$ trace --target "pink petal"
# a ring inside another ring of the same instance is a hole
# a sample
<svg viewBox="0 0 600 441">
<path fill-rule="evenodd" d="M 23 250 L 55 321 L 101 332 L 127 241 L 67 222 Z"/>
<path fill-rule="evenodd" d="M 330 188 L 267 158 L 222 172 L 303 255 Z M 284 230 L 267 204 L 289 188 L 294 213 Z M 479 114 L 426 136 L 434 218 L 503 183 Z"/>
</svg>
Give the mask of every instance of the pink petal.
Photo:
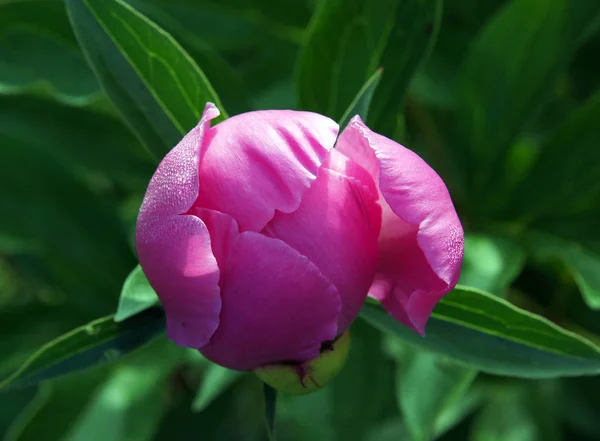
<svg viewBox="0 0 600 441">
<path fill-rule="evenodd" d="M 237 222 L 231 216 L 212 210 L 201 208 L 193 208 L 188 212 L 201 219 L 208 229 L 210 234 L 212 252 L 216 259 L 220 270 L 220 280 L 222 280 L 228 266 L 232 250 L 239 233 Z"/>
<path fill-rule="evenodd" d="M 148 186 L 139 216 L 145 219 L 157 217 L 182 214 L 188 211 L 198 196 L 199 189 L 198 166 L 206 135 L 210 130 L 210 121 L 221 114 L 213 104 L 207 103 L 203 115 L 198 125 L 189 132 L 167 155 L 160 163 Z"/>
<path fill-rule="evenodd" d="M 377 264 L 378 247 L 377 243 L 381 222 L 381 209 L 377 202 L 377 189 L 373 180 L 364 169 L 360 168 L 336 151 L 331 151 L 334 160 L 329 160 L 327 165 L 321 168 L 317 179 L 306 193 L 298 209 L 290 214 L 278 213 L 262 232 L 269 236 L 279 238 L 310 260 L 338 289 L 342 302 L 342 310 L 338 322 L 338 335 L 344 331 L 359 313 L 374 277 Z M 345 174 L 360 176 L 366 184 Z M 328 168 L 335 160 L 337 172 Z"/>
<path fill-rule="evenodd" d="M 248 112 L 228 119 L 212 128 L 200 166 L 200 184 L 202 189 L 195 206 L 212 209 L 231 215 L 238 223 L 242 231 L 260 231 L 273 217 L 275 210 L 288 213 L 297 209 L 304 193 L 315 179 L 321 165 L 335 141 L 337 133 L 337 124 L 328 118 L 314 113 L 282 110 Z"/>
<path fill-rule="evenodd" d="M 460 272 L 464 249 L 463 230 L 444 182 L 418 155 L 391 140 L 375 133 L 366 127 L 359 117 L 354 117 L 340 137 L 336 146 L 343 153 L 369 171 L 379 184 L 379 189 L 385 201 L 380 201 L 383 209 L 383 221 L 379 240 L 380 250 L 377 275 L 369 295 L 379 300 L 393 316 L 406 325 L 423 334 L 425 325 L 433 308 L 441 298 L 456 285 Z"/>
<path fill-rule="evenodd" d="M 222 285 L 222 309 L 219 327 L 207 345 L 201 348 L 201 352 L 212 361 L 232 369 L 249 370 L 265 364 L 283 361 L 307 361 L 319 355 L 322 342 L 333 340 L 336 336 L 336 322 L 341 308 L 339 295 L 336 289 L 309 260 L 281 241 L 252 232 L 245 232 L 240 235 L 232 252 L 227 274 Z"/>
<path fill-rule="evenodd" d="M 221 303 L 219 292 L 219 268 L 212 252 L 209 232 L 205 224 L 197 217 L 185 214 L 198 195 L 198 159 L 204 136 L 210 120 L 219 115 L 217 108 L 208 103 L 199 125 L 190 131 L 174 149 L 161 162 L 150 183 L 138 217 L 136 235 L 136 246 L 141 266 L 150 283 L 157 293 L 165 309 L 167 317 L 167 330 L 169 337 L 180 345 L 198 348 L 206 343 L 218 326 Z"/>
</svg>

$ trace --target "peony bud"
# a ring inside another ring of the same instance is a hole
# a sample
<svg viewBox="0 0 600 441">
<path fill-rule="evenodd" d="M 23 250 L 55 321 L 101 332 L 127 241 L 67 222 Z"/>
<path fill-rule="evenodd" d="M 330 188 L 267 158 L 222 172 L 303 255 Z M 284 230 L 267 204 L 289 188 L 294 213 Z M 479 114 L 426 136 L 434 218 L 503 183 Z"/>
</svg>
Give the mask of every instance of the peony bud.
<svg viewBox="0 0 600 441">
<path fill-rule="evenodd" d="M 338 126 L 330 119 L 315 113 L 279 110 L 242 113 L 210 128 L 210 121 L 220 113 L 211 103 L 207 105 L 201 120 L 162 161 L 150 182 L 137 222 L 137 249 L 141 265 L 166 310 L 168 336 L 180 345 L 199 349 L 207 358 L 232 369 L 266 372 L 269 365 L 290 362 L 309 367 L 320 359 L 322 343 L 335 340 L 346 331 L 359 312 L 367 295 L 377 298 L 393 317 L 422 335 L 434 305 L 457 283 L 463 255 L 463 231 L 443 180 L 414 152 L 368 129 L 356 116 L 338 138 Z"/>
</svg>

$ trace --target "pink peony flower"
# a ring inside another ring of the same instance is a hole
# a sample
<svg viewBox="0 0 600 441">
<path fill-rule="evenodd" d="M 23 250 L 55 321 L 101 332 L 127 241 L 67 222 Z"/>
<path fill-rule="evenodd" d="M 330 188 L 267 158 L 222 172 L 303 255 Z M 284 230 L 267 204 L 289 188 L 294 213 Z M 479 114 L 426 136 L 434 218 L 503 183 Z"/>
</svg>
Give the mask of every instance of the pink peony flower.
<svg viewBox="0 0 600 441">
<path fill-rule="evenodd" d="M 282 361 L 305 362 L 319 356 L 322 343 L 334 340 L 346 330 L 358 314 L 367 294 L 380 301 L 392 316 L 421 335 L 436 303 L 456 285 L 463 256 L 463 231 L 448 192 L 441 178 L 415 153 L 367 128 L 357 115 L 335 142 L 339 126 L 329 118 L 309 112 L 279 110 L 244 113 L 210 128 L 210 121 L 220 114 L 215 106 L 208 103 L 201 120 L 161 162 L 149 185 L 137 222 L 137 250 L 142 267 L 166 310 L 168 336 L 180 345 L 195 348 L 214 362 L 233 369 L 247 370 Z"/>
</svg>

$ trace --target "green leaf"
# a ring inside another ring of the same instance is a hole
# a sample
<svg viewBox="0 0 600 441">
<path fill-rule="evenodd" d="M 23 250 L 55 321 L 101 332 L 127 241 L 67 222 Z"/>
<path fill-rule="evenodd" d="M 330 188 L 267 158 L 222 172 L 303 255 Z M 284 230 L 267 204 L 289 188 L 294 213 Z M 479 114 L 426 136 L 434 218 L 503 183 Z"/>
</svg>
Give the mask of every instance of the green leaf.
<svg viewBox="0 0 600 441">
<path fill-rule="evenodd" d="M 410 440 L 410 435 L 402 421 L 399 419 L 388 420 L 371 428 L 369 435 L 366 439 L 366 441 L 389 441 Z"/>
<path fill-rule="evenodd" d="M 321 3 L 310 26 L 298 67 L 299 80 L 298 84 L 301 107 L 339 119 L 360 88 L 379 66 L 384 69 L 380 87 L 375 96 L 371 121 L 393 122 L 391 130 L 393 135 L 397 114 L 401 111 L 402 99 L 415 70 L 427 51 L 429 45 L 428 30 L 430 26 L 435 30 L 438 24 L 441 2 L 437 0 L 406 0 L 399 2 L 356 0 L 347 1 L 337 0 L 327 0 Z"/>
<path fill-rule="evenodd" d="M 413 350 L 406 354 L 399 363 L 396 388 L 399 405 L 403 415 L 406 428 L 411 435 L 413 441 L 427 441 L 432 439 L 441 416 L 445 410 L 455 406 L 457 402 L 463 400 L 467 390 L 476 376 L 477 372 L 449 362 L 432 353 L 415 351 Z"/>
<path fill-rule="evenodd" d="M 351 348 L 347 364 L 336 378 L 332 381 L 330 386 L 332 397 L 332 414 L 330 419 L 333 423 L 337 440 L 363 440 L 371 426 L 385 417 L 387 411 L 394 409 L 393 396 L 389 393 L 393 387 L 393 362 L 386 357 L 382 350 L 381 339 L 381 333 L 361 321 L 356 321 L 351 328 Z"/>
<path fill-rule="evenodd" d="M 120 144 L 108 146 L 102 144 L 102 140 L 120 142 L 135 139 L 129 136 L 121 138 L 121 134 L 129 135 L 117 122 L 106 117 L 86 119 L 83 110 L 54 105 L 44 106 L 40 99 L 27 105 L 23 99 L 5 97 L 0 100 L 0 144 L 3 148 L 0 169 L 0 229 L 5 234 L 30 240 L 36 251 L 30 256 L 32 277 L 41 279 L 82 312 L 79 324 L 113 311 L 115 302 L 114 293 L 118 293 L 126 276 L 135 263 L 117 210 L 115 186 L 100 169 L 110 163 L 105 153 L 114 151 Z M 60 131 L 70 123 L 59 118 L 73 116 L 67 133 Z M 88 130 L 101 132 L 90 137 Z M 78 156 L 71 155 L 71 149 L 79 152 Z M 123 151 L 123 160 L 131 156 Z M 10 101 L 14 106 L 12 110 L 7 107 Z M 35 110 L 35 102 L 39 102 L 40 108 Z M 39 214 L 43 212 L 43 222 L 40 222 Z M 93 158 L 99 159 L 95 168 Z M 100 157 L 107 161 L 101 165 Z M 45 117 L 41 111 L 49 112 Z M 133 177 L 135 168 L 129 173 Z"/>
<path fill-rule="evenodd" d="M 69 441 L 85 440 L 144 441 L 154 439 L 154 435 L 168 406 L 169 379 L 173 372 L 173 368 L 182 361 L 183 350 L 163 338 L 159 338 L 135 354 L 112 365 L 106 365 L 43 383 L 40 389 L 44 393 L 43 400 L 36 399 L 35 408 L 29 409 L 11 427 L 9 441 L 30 441 L 43 439 Z"/>
<path fill-rule="evenodd" d="M 548 216 L 564 216 L 581 213 L 597 207 L 600 202 L 600 188 L 597 177 L 600 173 L 600 153 L 597 148 L 600 141 L 600 126 L 597 121 L 600 110 L 600 89 L 579 108 L 571 113 L 567 118 L 543 144 L 537 147 L 537 155 L 525 178 L 515 189 L 504 210 L 510 212 L 514 218 L 520 218 L 529 223 L 542 225 Z"/>
<path fill-rule="evenodd" d="M 552 260 L 557 261 L 565 265 L 573 277 L 579 288 L 587 305 L 594 310 L 600 309 L 600 250 L 596 250 L 589 248 L 585 244 L 563 239 L 552 235 L 532 232 L 527 234 L 525 238 L 528 248 L 533 257 L 539 260 L 544 261 Z"/>
<path fill-rule="evenodd" d="M 231 0 L 226 3 L 216 0 L 205 0 L 201 2 L 194 0 L 180 0 L 176 3 L 169 0 L 127 0 L 133 7 L 147 15 L 160 24 L 171 20 L 176 21 L 181 29 L 192 38 L 201 41 L 223 53 L 233 53 L 239 51 L 250 51 L 257 47 L 265 46 L 275 39 L 288 40 L 297 43 L 301 40 L 303 31 L 310 18 L 310 10 L 304 0 L 289 2 L 274 2 L 270 0 Z"/>
<path fill-rule="evenodd" d="M 116 367 L 107 380 L 93 395 L 86 407 L 63 439 L 67 441 L 103 441 L 107 439 L 117 441 L 152 441 L 168 405 L 166 397 L 169 385 L 168 381 L 174 366 L 179 362 L 180 349 L 164 339 L 149 346 L 133 360 Z"/>
<path fill-rule="evenodd" d="M 221 109 L 221 120 L 227 116 L 216 94 L 203 73 L 191 58 L 171 36 L 138 12 L 120 0 L 66 0 L 67 8 L 78 39 L 103 88 L 130 126 L 156 158 L 162 158 L 199 120 L 206 102 L 213 102 Z"/>
<path fill-rule="evenodd" d="M 39 388 L 39 392 L 35 399 L 13 423 L 8 430 L 4 441 L 37 441 L 42 439 L 55 440 L 60 440 L 82 412 L 95 390 L 100 386 L 107 376 L 109 369 L 104 366 L 99 368 L 76 373 L 69 376 L 42 383 Z"/>
<path fill-rule="evenodd" d="M 506 290 L 521 271 L 525 263 L 525 253 L 521 246 L 515 239 L 504 237 L 481 234 L 467 233 L 465 237 L 465 254 L 459 283 L 462 285 L 477 288 L 490 293 L 503 296 Z"/>
<path fill-rule="evenodd" d="M 129 318 L 145 310 L 154 306 L 159 302 L 158 297 L 146 278 L 140 265 L 137 265 L 124 282 L 123 288 L 120 296 L 118 308 L 114 318 L 115 322 L 120 322 Z"/>
<path fill-rule="evenodd" d="M 398 116 L 403 110 L 403 105 L 410 86 L 415 77 L 415 73 L 428 57 L 436 42 L 442 18 L 443 0 L 402 0 L 396 14 L 396 19 L 380 62 L 384 72 L 381 83 L 375 94 L 368 123 L 375 131 L 389 137 L 396 133 Z"/>
<path fill-rule="evenodd" d="M 51 307 L 47 305 L 32 304 L 16 306 L 4 305 L 0 308 L 0 335 L 4 335 L 0 342 L 0 352 L 2 356 L 0 360 L 0 379 L 11 374 L 21 366 L 36 350 L 50 339 L 62 335 L 77 326 L 82 320 L 77 318 L 81 311 L 69 305 Z M 31 291 L 36 292 L 35 288 L 27 287 Z M 21 290 L 15 293 L 20 294 Z"/>
<path fill-rule="evenodd" d="M 520 384 L 504 385 L 491 390 L 489 394 L 489 402 L 477 417 L 473 424 L 470 441 L 561 441 L 560 415 L 556 414 L 556 407 L 559 397 L 553 384 L 534 382 L 526 384 Z"/>
<path fill-rule="evenodd" d="M 475 203 L 480 211 L 490 205 L 496 198 L 489 192 L 494 189 L 500 194 L 505 191 L 499 184 L 510 171 L 506 166 L 508 148 L 523 129 L 537 114 L 550 97 L 556 82 L 566 69 L 569 61 L 577 48 L 600 24 L 600 4 L 595 0 L 582 0 L 575 2 L 568 0 L 515 0 L 506 4 L 485 26 L 471 48 L 462 68 L 459 91 L 459 111 L 452 125 L 456 130 L 455 147 L 459 150 L 456 156 L 466 168 L 465 174 L 469 177 Z"/>
<path fill-rule="evenodd" d="M 225 368 L 216 364 L 210 363 L 206 369 L 192 405 L 192 409 L 196 412 L 201 412 L 213 402 L 217 398 L 232 386 L 245 372 L 236 371 Z"/>
<path fill-rule="evenodd" d="M 341 133 L 347 125 L 352 117 L 359 115 L 363 121 L 366 121 L 372 98 L 381 78 L 382 73 L 382 69 L 378 69 L 365 83 L 356 96 L 348 108 L 347 108 L 339 122 L 339 132 Z"/>
<path fill-rule="evenodd" d="M 441 412 L 436 419 L 434 438 L 440 437 L 452 429 L 481 407 L 484 396 L 484 391 L 474 383 L 459 400 L 450 402 Z"/>
<path fill-rule="evenodd" d="M 269 441 L 276 441 L 275 425 L 276 415 L 277 395 L 277 391 L 273 388 L 265 383 L 263 384 L 265 407 L 265 420 L 267 435 Z"/>
<path fill-rule="evenodd" d="M 307 441 L 317 440 L 330 441 L 334 440 L 334 430 L 332 418 L 333 406 L 332 387 L 326 387 L 316 392 L 302 396 L 281 394 L 279 402 L 278 409 L 277 429 L 282 440 Z"/>
<path fill-rule="evenodd" d="M 102 98 L 102 92 L 92 72 L 88 67 L 73 35 L 62 2 L 34 0 L 24 1 L 0 2 L 0 94 L 12 94 L 26 92 L 35 92 L 50 96 L 68 105 L 86 105 Z"/>
<path fill-rule="evenodd" d="M 444 355 L 466 366 L 489 373 L 528 378 L 548 378 L 579 375 L 592 375 L 600 373 L 600 350 L 589 341 L 552 323 L 544 318 L 520 309 L 502 299 L 475 289 L 464 287 L 458 287 L 441 301 L 435 309 L 427 325 L 425 338 L 421 337 L 395 320 L 380 307 L 372 302 L 365 304 L 361 316 L 375 326 L 386 332 L 395 334 L 412 345 Z"/>
<path fill-rule="evenodd" d="M 80 327 L 46 344 L 36 353 L 15 373 L 0 383 L 0 389 L 25 386 L 56 377 L 118 359 L 140 347 L 164 331 L 165 326 L 164 315 L 161 309 L 155 308 L 121 323 L 116 323 L 112 316 L 102 318 Z"/>
<path fill-rule="evenodd" d="M 109 180 L 139 191 L 144 191 L 156 166 L 149 154 L 122 123 L 114 118 L 88 109 L 76 108 L 58 104 L 49 100 L 25 96 L 7 96 L 0 98 L 0 134 L 22 141 L 35 147 L 69 170 L 72 174 L 85 175 L 86 179 L 93 183 Z M 36 162 L 30 155 L 27 162 Z M 17 149 L 7 144 L 7 149 Z"/>
<path fill-rule="evenodd" d="M 0 414 L 0 439 L 6 440 L 11 425 L 18 420 L 30 409 L 36 406 L 36 402 L 39 398 L 41 392 L 41 388 L 31 387 L 33 388 L 28 388 L 10 391 L 0 394 L 0 407 L 3 410 Z"/>
</svg>

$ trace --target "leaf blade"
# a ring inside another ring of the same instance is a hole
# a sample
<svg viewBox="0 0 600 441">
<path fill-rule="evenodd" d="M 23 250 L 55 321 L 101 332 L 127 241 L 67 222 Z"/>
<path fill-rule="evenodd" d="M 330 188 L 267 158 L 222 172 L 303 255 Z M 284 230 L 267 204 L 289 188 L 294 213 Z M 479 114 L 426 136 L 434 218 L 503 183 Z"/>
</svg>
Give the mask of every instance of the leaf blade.
<svg viewBox="0 0 600 441">
<path fill-rule="evenodd" d="M 490 294 L 468 287 L 458 287 L 443 299 L 435 310 L 428 324 L 426 337 L 422 338 L 398 323 L 373 302 L 367 302 L 361 313 L 362 317 L 383 331 L 395 334 L 412 345 L 444 355 L 464 365 L 489 373 L 527 378 L 551 378 L 578 375 L 592 375 L 600 372 L 600 350 L 589 341 L 552 323 L 544 318 L 534 315 Z"/>
<path fill-rule="evenodd" d="M 477 371 L 470 369 L 445 361 L 435 354 L 419 351 L 415 351 L 402 360 L 402 364 L 398 371 L 396 387 L 396 396 L 403 415 L 405 424 L 414 441 L 426 441 L 432 439 L 439 420 L 444 411 L 449 408 L 463 396 L 477 375 Z"/>
<path fill-rule="evenodd" d="M 211 362 L 207 368 L 192 404 L 192 410 L 195 412 L 200 412 L 207 408 L 213 401 L 235 383 L 245 373 L 225 368 Z"/>
<path fill-rule="evenodd" d="M 162 309 L 156 308 L 125 322 L 117 323 L 113 320 L 113 316 L 109 316 L 96 320 L 78 328 L 48 343 L 38 350 L 20 369 L 0 383 L 0 389 L 19 387 L 37 383 L 37 382 L 87 368 L 120 358 L 148 342 L 163 332 L 165 328 L 164 317 Z"/>
<path fill-rule="evenodd" d="M 150 285 L 140 265 L 137 265 L 128 276 L 123 285 L 117 310 L 114 317 L 115 322 L 120 322 L 129 318 L 143 311 L 156 305 L 159 301 L 157 295 Z"/>
<path fill-rule="evenodd" d="M 534 258 L 542 261 L 555 260 L 560 262 L 565 265 L 577 284 L 585 302 L 589 308 L 596 310 L 600 309 L 600 252 L 588 248 L 585 244 L 542 233 L 531 232 L 526 235 L 525 240 L 528 246 L 530 252 Z"/>
<path fill-rule="evenodd" d="M 439 20 L 440 0 L 415 1 L 408 0 L 391 4 L 384 0 L 369 1 L 365 0 L 328 0 L 321 3 L 309 28 L 307 38 L 297 66 L 299 95 L 301 107 L 339 119 L 357 91 L 380 65 L 384 70 L 380 91 L 376 92 L 373 104 L 377 115 L 371 122 L 386 119 L 395 126 L 397 114 L 401 111 L 402 98 L 417 67 L 425 56 L 435 36 Z M 428 38 L 421 38 L 430 25 L 435 29 Z M 392 127 L 383 134 L 391 136 L 394 131 Z M 381 128 L 376 124 L 375 129 Z"/>
<path fill-rule="evenodd" d="M 469 157 L 471 161 L 458 164 L 470 180 L 472 204 L 478 204 L 479 210 L 495 208 L 489 205 L 504 191 L 498 184 L 509 172 L 507 157 L 510 146 L 525 127 L 539 112 L 550 98 L 554 85 L 566 68 L 577 48 L 600 24 L 600 6 L 593 0 L 585 0 L 575 3 L 564 0 L 549 2 L 542 0 L 515 0 L 506 4 L 485 26 L 471 48 L 461 69 L 458 99 L 458 111 L 453 122 L 457 157 Z"/>
<path fill-rule="evenodd" d="M 171 36 L 136 10 L 120 0 L 99 1 L 95 0 L 66 0 L 69 16 L 79 41 L 102 86 L 130 126 L 156 158 L 161 158 L 199 121 L 205 102 L 214 102 L 221 110 L 221 120 L 227 116 L 216 94 L 204 74 L 191 58 Z"/>
<path fill-rule="evenodd" d="M 344 113 L 339 122 L 339 133 L 341 133 L 347 125 L 352 117 L 356 115 L 359 115 L 363 121 L 366 121 L 369 111 L 372 99 L 375 92 L 380 81 L 383 70 L 381 67 L 366 81 Z"/>
</svg>

